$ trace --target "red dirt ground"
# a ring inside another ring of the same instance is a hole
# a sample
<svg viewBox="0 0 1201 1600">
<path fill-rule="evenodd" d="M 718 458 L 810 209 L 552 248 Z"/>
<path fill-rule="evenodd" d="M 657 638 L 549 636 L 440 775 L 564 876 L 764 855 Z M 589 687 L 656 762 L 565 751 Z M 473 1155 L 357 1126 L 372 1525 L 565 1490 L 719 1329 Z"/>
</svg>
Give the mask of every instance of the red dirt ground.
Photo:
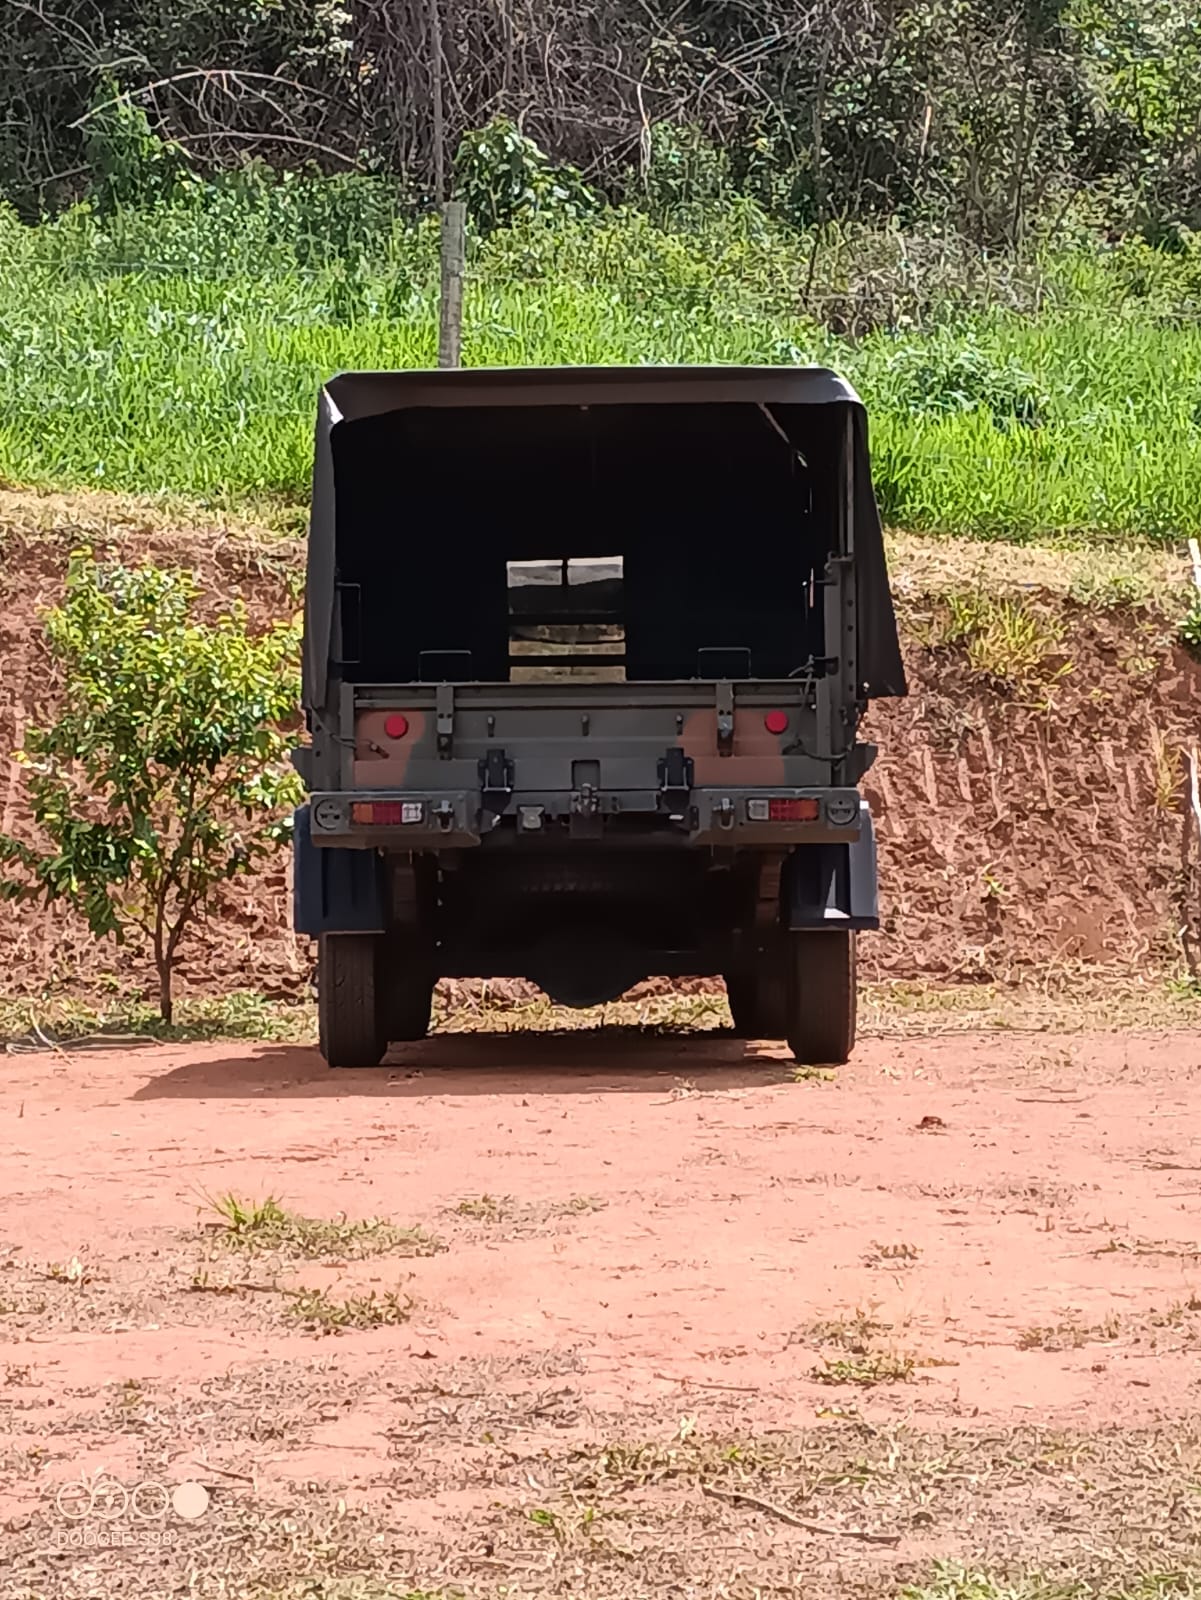
<svg viewBox="0 0 1201 1600">
<path fill-rule="evenodd" d="M 837 1081 L 794 1081 L 779 1053 L 730 1040 L 609 1034 L 435 1037 L 376 1073 L 332 1073 L 306 1048 L 212 1046 L 11 1058 L 0 1080 L 3 1157 L 0 1252 L 0 1517 L 13 1597 L 117 1595 L 132 1572 L 143 1595 L 325 1595 L 323 1588 L 286 1587 L 305 1572 L 389 1573 L 396 1583 L 542 1594 L 771 1594 L 794 1582 L 877 1589 L 937 1558 L 1080 1563 L 1080 1475 L 1097 1498 L 1092 1555 L 1150 1538 L 1156 1561 L 1201 1547 L 1201 1509 L 1186 1486 L 1201 1474 L 1201 1038 L 1197 1034 L 867 1041 Z M 104 1471 L 120 1481 L 205 1482 L 220 1519 L 224 1588 L 186 1576 L 200 1549 L 63 1551 L 59 1486 Z M 329 1253 L 316 1261 L 226 1247 L 207 1199 L 231 1192 L 317 1218 L 380 1216 L 436 1234 L 446 1248 L 427 1255 Z M 321 1336 L 287 1319 L 298 1287 L 323 1287 L 332 1301 L 397 1290 L 403 1323 Z"/>
</svg>

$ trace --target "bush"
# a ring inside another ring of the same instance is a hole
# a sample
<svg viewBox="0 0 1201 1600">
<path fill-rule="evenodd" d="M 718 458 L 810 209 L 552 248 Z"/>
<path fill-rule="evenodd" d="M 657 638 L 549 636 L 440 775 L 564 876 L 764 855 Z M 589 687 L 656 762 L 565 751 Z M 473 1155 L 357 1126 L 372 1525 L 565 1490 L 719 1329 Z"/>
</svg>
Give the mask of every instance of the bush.
<svg viewBox="0 0 1201 1600">
<path fill-rule="evenodd" d="M 47 644 L 62 677 L 62 710 L 53 725 L 29 730 L 20 758 L 29 768 L 33 817 L 49 848 L 0 836 L 0 858 L 17 871 L 0 882 L 0 896 L 65 901 L 85 916 L 94 935 L 149 944 L 158 977 L 161 1015 L 171 1020 L 173 972 L 182 938 L 220 884 L 248 870 L 288 834 L 280 810 L 299 793 L 299 783 L 283 764 L 288 740 L 282 728 L 297 706 L 298 631 L 294 624 L 277 625 L 252 637 L 240 605 L 207 625 L 194 615 L 199 589 L 191 573 L 99 564 L 84 550 L 71 559 L 64 602 L 46 618 Z"/>
<path fill-rule="evenodd" d="M 498 116 L 484 128 L 464 135 L 455 158 L 456 191 L 466 204 L 469 217 L 477 230 L 484 234 L 534 215 L 560 220 L 577 218 L 596 209 L 599 202 L 573 167 L 553 165 L 538 145 L 509 120 Z"/>
<path fill-rule="evenodd" d="M 903 344 L 876 367 L 876 380 L 894 405 L 911 413 L 943 415 L 986 411 L 999 426 L 1039 427 L 1048 401 L 1033 376 L 1012 359 L 995 356 L 980 345 L 970 334 L 958 337 L 942 332 L 918 344 Z"/>
<path fill-rule="evenodd" d="M 143 108 L 119 92 L 116 84 L 109 76 L 102 79 L 85 127 L 85 151 L 94 173 L 94 193 L 101 210 L 140 205 L 171 198 L 187 184 L 196 182 L 179 147 L 159 137 L 152 129 Z"/>
</svg>

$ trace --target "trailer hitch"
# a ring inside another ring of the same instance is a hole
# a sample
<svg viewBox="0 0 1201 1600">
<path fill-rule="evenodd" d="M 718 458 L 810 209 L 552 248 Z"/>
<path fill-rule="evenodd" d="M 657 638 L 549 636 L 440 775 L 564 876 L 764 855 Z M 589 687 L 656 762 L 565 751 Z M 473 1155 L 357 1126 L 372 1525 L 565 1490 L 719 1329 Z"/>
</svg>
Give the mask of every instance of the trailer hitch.
<svg viewBox="0 0 1201 1600">
<path fill-rule="evenodd" d="M 498 819 L 511 802 L 515 777 L 514 762 L 507 757 L 503 748 L 490 748 L 479 761 L 478 768 L 481 791 L 481 809 Z"/>
<path fill-rule="evenodd" d="M 659 800 L 660 806 L 675 815 L 682 814 L 689 801 L 694 781 L 694 762 L 680 747 L 669 747 L 658 761 Z"/>
</svg>

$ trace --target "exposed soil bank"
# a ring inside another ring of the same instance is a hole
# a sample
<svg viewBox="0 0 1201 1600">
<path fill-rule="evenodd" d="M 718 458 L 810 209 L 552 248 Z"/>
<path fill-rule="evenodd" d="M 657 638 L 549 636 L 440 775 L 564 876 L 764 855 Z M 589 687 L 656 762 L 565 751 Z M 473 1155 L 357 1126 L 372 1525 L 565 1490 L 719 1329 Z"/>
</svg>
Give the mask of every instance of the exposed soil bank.
<svg viewBox="0 0 1201 1600">
<path fill-rule="evenodd" d="M 1125 975 L 1163 975 L 1177 967 L 1185 883 L 1181 862 L 1182 751 L 1196 738 L 1199 670 L 1173 642 L 1179 563 L 1161 553 L 1087 554 L 905 539 L 894 542 L 893 566 L 911 687 L 908 701 L 876 704 L 866 728 L 882 752 L 865 785 L 878 819 L 885 930 L 863 941 L 863 971 L 870 977 L 1009 982 L 1082 961 Z M 1 491 L 0 647 L 6 664 L 0 695 L 0 738 L 11 751 L 54 695 L 37 613 L 57 597 L 68 551 L 81 541 L 129 559 L 148 558 L 196 566 L 217 603 L 239 592 L 260 620 L 293 605 L 303 557 L 298 544 L 255 529 L 105 495 L 37 495 Z M 234 885 L 188 947 L 179 978 L 182 993 L 207 994 L 244 986 L 282 997 L 304 989 L 311 954 L 289 934 L 288 864 L 282 855 L 266 872 Z M 8 994 L 97 993 L 114 973 L 118 990 L 145 983 L 145 965 L 114 946 L 95 947 L 86 929 L 59 909 L 8 908 Z M 22 828 L 25 811 L 21 768 L 12 762 L 0 798 L 2 828 Z"/>
</svg>

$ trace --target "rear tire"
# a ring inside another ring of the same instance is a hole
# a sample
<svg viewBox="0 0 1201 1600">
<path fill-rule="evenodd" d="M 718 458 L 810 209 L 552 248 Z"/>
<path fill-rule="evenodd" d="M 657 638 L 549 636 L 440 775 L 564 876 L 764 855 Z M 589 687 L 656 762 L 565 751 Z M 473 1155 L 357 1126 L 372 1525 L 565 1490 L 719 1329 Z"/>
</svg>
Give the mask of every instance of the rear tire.
<svg viewBox="0 0 1201 1600">
<path fill-rule="evenodd" d="M 430 1027 L 434 980 L 427 951 L 419 939 L 409 931 L 398 931 L 388 935 L 382 943 L 377 968 L 381 1017 L 388 1041 L 413 1042 L 426 1038 Z"/>
<path fill-rule="evenodd" d="M 787 1025 L 784 1034 L 797 1062 L 806 1065 L 841 1065 L 849 1061 L 856 1039 L 857 1001 L 856 940 L 853 930 L 823 930 L 792 934 L 789 939 L 787 982 Z"/>
<path fill-rule="evenodd" d="M 758 954 L 756 967 L 753 971 L 726 975 L 727 996 L 737 1037 L 748 1039 L 784 1039 L 788 1031 L 789 1019 L 787 992 L 787 945 L 778 938 Z"/>
<path fill-rule="evenodd" d="M 367 934 L 325 935 L 320 939 L 318 961 L 318 1003 L 320 1050 L 330 1068 L 363 1068 L 379 1066 L 388 1047 L 387 1029 L 381 1026 L 377 973 L 381 942 L 377 935 Z"/>
<path fill-rule="evenodd" d="M 735 1036 L 742 1038 L 755 1038 L 758 1031 L 757 984 L 753 975 L 732 973 L 725 976 L 726 991 Z"/>
</svg>

